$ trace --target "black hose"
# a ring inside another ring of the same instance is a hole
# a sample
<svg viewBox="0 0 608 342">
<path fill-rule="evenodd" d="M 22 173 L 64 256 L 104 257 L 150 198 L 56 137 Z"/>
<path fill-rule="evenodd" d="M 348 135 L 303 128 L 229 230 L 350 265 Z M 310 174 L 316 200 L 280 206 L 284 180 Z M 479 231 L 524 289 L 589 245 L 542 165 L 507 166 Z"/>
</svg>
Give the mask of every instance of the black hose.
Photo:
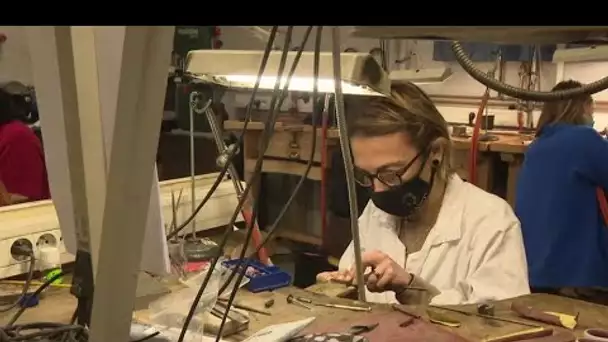
<svg viewBox="0 0 608 342">
<path fill-rule="evenodd" d="M 263 160 L 263 156 L 268 146 L 274 131 L 274 127 L 284 101 L 289 90 L 289 86 L 298 64 L 309 36 L 312 30 L 312 26 L 309 26 L 304 36 L 303 41 L 293 61 L 284 86 L 281 91 L 279 82 L 276 83 L 270 105 L 270 114 L 268 119 L 265 123 L 264 134 L 260 142 L 258 150 L 260 154 L 258 158 L 250 181 L 242 196 L 246 196 L 247 192 L 252 184 L 256 184 L 261 174 Z M 250 240 L 259 205 L 259 201 L 255 200 L 253 206 L 252 218 L 248 223 L 246 237 L 237 264 L 232 271 L 233 275 L 244 266 L 246 270 L 248 263 L 244 258 Z M 293 30 L 293 26 L 289 26 L 286 35 L 277 77 L 282 79 L 290 44 Z M 236 284 L 226 304 L 226 308 L 216 338 L 216 342 L 219 341 L 228 313 L 236 294 L 237 285 Z M 243 273 L 241 273 L 237 279 L 237 284 L 241 282 Z"/>
<path fill-rule="evenodd" d="M 7 312 L 18 306 L 22 299 L 23 300 L 28 301 L 27 294 L 30 288 L 31 283 L 34 277 L 35 265 L 35 258 L 33 252 L 29 249 L 29 259 L 30 257 L 28 272 L 26 280 L 23 286 L 21 295 L 11 304 L 6 307 L 0 308 L 0 313 Z"/>
<path fill-rule="evenodd" d="M 305 180 L 307 179 L 314 162 L 314 155 L 316 151 L 317 135 L 317 119 L 319 116 L 319 106 L 316 105 L 318 93 L 318 82 L 320 50 L 323 26 L 317 26 L 314 55 L 313 74 L 314 79 L 312 99 L 313 99 L 312 124 L 313 129 L 311 147 L 311 154 L 308 159 L 305 171 L 299 180 L 290 196 L 271 225 L 267 235 L 256 249 L 256 251 L 247 256 L 247 259 L 254 257 L 272 238 L 277 232 L 279 224 L 285 215 L 287 211 L 296 197 Z M 220 288 L 219 293 L 220 297 L 224 293 L 238 271 L 245 272 L 248 266 L 246 263 L 242 268 L 235 267 Z M 234 283 L 237 288 L 241 284 L 242 276 Z M 244 245 L 242 251 L 247 249 Z"/>
<path fill-rule="evenodd" d="M 213 272 L 221 255 L 230 235 L 232 228 L 248 194 L 251 184 L 251 182 L 244 190 L 222 239 L 218 247 L 218 251 L 211 264 L 202 282 L 185 319 L 177 342 L 183 342 L 190 323 L 194 315 L 199 302 L 209 282 Z M 239 138 L 239 143 L 244 139 L 246 128 L 250 120 L 254 102 L 260 84 L 261 78 L 263 74 L 278 30 L 278 26 L 273 26 L 262 60 L 255 84 L 248 104 L 243 132 Z M 226 169 L 231 163 L 230 159 L 226 164 Z M 280 84 L 279 79 L 277 79 L 277 84 Z M 252 222 L 256 219 L 252 217 Z M 263 157 L 263 152 L 260 157 Z"/>
<path fill-rule="evenodd" d="M 608 76 L 579 88 L 547 92 L 539 91 L 535 91 L 518 88 L 505 83 L 488 76 L 485 72 L 477 68 L 472 60 L 468 56 L 463 47 L 458 41 L 453 41 L 451 46 L 457 61 L 462 68 L 473 78 L 487 87 L 500 93 L 519 99 L 527 101 L 547 102 L 571 99 L 583 95 L 590 95 L 608 89 Z"/>
</svg>

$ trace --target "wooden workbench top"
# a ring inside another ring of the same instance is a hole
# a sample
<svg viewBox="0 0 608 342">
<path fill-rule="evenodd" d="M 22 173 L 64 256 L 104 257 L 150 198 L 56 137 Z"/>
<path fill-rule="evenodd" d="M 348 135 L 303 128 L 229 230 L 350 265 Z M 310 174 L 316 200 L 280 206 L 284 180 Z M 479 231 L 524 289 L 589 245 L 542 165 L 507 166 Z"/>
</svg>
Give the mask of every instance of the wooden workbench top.
<svg viewBox="0 0 608 342">
<path fill-rule="evenodd" d="M 532 137 L 528 135 L 519 134 L 514 132 L 502 131 L 498 130 L 488 132 L 499 139 L 495 141 L 482 141 L 478 143 L 480 152 L 491 152 L 519 154 L 524 153 Z M 291 131 L 312 132 L 312 126 L 303 124 L 296 124 L 279 122 L 275 124 L 275 131 Z M 471 145 L 471 137 L 451 137 L 454 147 L 459 150 L 469 149 Z M 237 131 L 242 129 L 244 124 L 243 121 L 229 120 L 224 122 L 224 129 L 230 131 Z M 257 131 L 263 130 L 265 124 L 261 122 L 253 121 L 247 126 L 248 130 Z M 330 128 L 327 133 L 328 139 L 335 139 L 339 138 L 338 130 L 335 128 Z M 319 129 L 318 134 L 321 134 Z"/>
<path fill-rule="evenodd" d="M 350 301 L 328 297 L 303 290 L 294 288 L 284 288 L 273 292 L 253 294 L 243 290 L 237 297 L 237 302 L 262 309 L 265 301 L 270 298 L 275 298 L 275 305 L 267 310 L 271 312 L 272 316 L 251 313 L 249 330 L 243 333 L 231 336 L 228 340 L 239 341 L 254 332 L 269 325 L 288 322 L 313 316 L 326 321 L 330 320 L 335 322 L 356 318 L 356 315 L 368 315 L 368 313 L 360 313 L 339 309 L 316 307 L 310 310 L 286 303 L 287 294 L 306 297 L 321 301 L 329 302 L 350 303 Z M 542 310 L 574 314 L 579 313 L 579 325 L 575 331 L 580 336 L 584 329 L 592 327 L 601 328 L 608 328 L 608 307 L 583 302 L 561 297 L 541 294 L 535 294 L 514 299 L 519 302 Z M 18 322 L 53 321 L 67 323 L 75 309 L 76 301 L 69 293 L 68 289 L 50 289 L 41 301 L 39 306 L 27 310 Z M 485 320 L 477 317 L 445 312 L 452 318 L 461 321 L 461 328 L 451 328 L 453 332 L 473 341 L 479 341 L 489 336 L 496 336 L 526 330 L 521 326 L 509 323 L 495 322 L 491 325 Z M 496 316 L 516 318 L 510 311 L 509 307 L 513 300 L 508 300 L 495 304 Z M 14 312 L 0 313 L 0 321 L 5 324 Z M 393 309 L 386 306 L 374 307 L 373 313 L 385 311 Z M 146 311 L 140 311 L 135 313 L 136 318 L 147 317 Z M 411 307 L 410 310 L 415 311 L 425 316 L 425 312 L 421 308 Z M 462 310 L 475 310 L 463 305 Z"/>
</svg>

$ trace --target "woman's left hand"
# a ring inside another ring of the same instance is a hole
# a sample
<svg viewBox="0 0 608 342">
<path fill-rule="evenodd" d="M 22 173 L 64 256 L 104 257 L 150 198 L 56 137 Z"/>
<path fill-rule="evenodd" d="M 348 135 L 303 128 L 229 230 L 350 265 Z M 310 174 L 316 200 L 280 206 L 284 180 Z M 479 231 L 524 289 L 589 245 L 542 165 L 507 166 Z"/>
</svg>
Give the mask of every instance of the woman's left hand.
<svg viewBox="0 0 608 342">
<path fill-rule="evenodd" d="M 411 282 L 413 276 L 386 254 L 377 250 L 367 251 L 362 254 L 362 265 L 364 269 L 370 266 L 371 272 L 366 277 L 366 286 L 370 292 L 375 292 L 396 291 L 406 288 Z M 356 278 L 354 267 L 350 270 L 355 278 Z"/>
</svg>

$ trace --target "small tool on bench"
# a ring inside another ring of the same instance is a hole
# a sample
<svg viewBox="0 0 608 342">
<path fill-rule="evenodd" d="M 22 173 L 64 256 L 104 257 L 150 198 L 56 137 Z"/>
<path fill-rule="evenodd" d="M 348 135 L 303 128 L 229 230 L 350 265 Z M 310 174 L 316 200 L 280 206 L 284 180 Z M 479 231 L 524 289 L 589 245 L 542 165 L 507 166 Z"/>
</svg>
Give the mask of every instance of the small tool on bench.
<svg viewBox="0 0 608 342">
<path fill-rule="evenodd" d="M 520 316 L 524 318 L 560 327 L 563 327 L 572 330 L 577 326 L 578 322 L 578 314 L 574 315 L 570 315 L 562 313 L 546 311 L 543 311 L 530 306 L 527 306 L 520 303 L 515 302 L 511 304 L 511 310 L 518 314 Z"/>
<path fill-rule="evenodd" d="M 373 331 L 375 328 L 379 326 L 379 323 L 373 323 L 375 324 L 363 325 L 355 325 L 350 328 L 347 332 L 349 334 L 353 335 L 357 335 Z"/>
<path fill-rule="evenodd" d="M 463 310 L 448 307 L 438 306 L 434 306 L 432 305 L 430 306 L 437 309 L 449 311 L 462 314 L 468 316 L 475 316 L 492 320 L 509 323 L 530 327 L 535 328 L 539 328 L 540 326 L 536 324 L 525 322 L 518 320 L 506 318 L 495 316 L 491 316 L 483 314 L 480 314 L 476 312 L 471 312 Z"/>
<path fill-rule="evenodd" d="M 325 307 L 341 309 L 347 310 L 364 312 L 368 312 L 372 311 L 371 307 L 354 306 L 348 305 L 339 304 L 323 303 L 315 302 L 308 298 L 302 297 L 294 297 L 296 300 L 302 303 L 305 303 L 317 306 L 321 306 Z"/>
<path fill-rule="evenodd" d="M 401 323 L 400 323 L 399 327 L 404 328 L 405 328 L 411 325 L 417 319 L 423 319 L 420 315 L 415 312 L 409 310 L 405 307 L 402 305 L 397 304 L 393 304 L 392 307 L 395 310 L 407 316 L 407 319 Z"/>
<path fill-rule="evenodd" d="M 288 295 L 286 299 L 287 303 L 297 305 L 308 310 L 312 310 L 313 309 L 309 306 L 303 303 L 299 300 L 294 297 L 292 294 Z"/>
<path fill-rule="evenodd" d="M 517 332 L 499 336 L 489 337 L 482 340 L 482 342 L 506 342 L 527 341 L 550 336 L 554 333 L 552 329 L 546 329 L 542 327 L 537 328 L 532 328 Z"/>
<path fill-rule="evenodd" d="M 243 310 L 268 316 L 271 316 L 271 313 L 267 311 L 262 310 L 245 305 L 238 303 L 234 303 L 233 302 L 232 307 Z M 222 298 L 218 298 L 217 302 L 220 306 L 225 307 L 226 305 L 226 300 Z"/>
<path fill-rule="evenodd" d="M 264 307 L 267 308 L 271 308 L 275 303 L 274 299 L 270 298 L 272 299 L 267 300 L 264 304 Z"/>
</svg>

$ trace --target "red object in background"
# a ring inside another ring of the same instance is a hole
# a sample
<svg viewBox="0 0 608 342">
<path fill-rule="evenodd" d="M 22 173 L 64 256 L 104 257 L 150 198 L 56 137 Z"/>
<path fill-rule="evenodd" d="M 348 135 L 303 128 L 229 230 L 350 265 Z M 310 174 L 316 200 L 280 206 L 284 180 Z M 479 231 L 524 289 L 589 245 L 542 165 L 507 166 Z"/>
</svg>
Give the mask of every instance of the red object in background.
<svg viewBox="0 0 608 342">
<path fill-rule="evenodd" d="M 476 120 L 474 125 L 473 134 L 471 138 L 471 146 L 469 158 L 469 183 L 476 185 L 477 177 L 477 163 L 478 147 L 479 136 L 483 114 L 488 102 L 490 95 L 489 88 L 486 88 L 486 90 L 482 97 L 480 106 L 476 115 L 475 120 Z"/>
<path fill-rule="evenodd" d="M 215 26 L 214 28 L 213 35 L 215 37 L 219 37 L 221 34 L 221 30 L 219 26 Z"/>
<path fill-rule="evenodd" d="M 223 45 L 223 41 L 219 40 L 220 39 L 215 39 L 213 43 L 213 48 L 216 49 L 221 49 Z"/>
<path fill-rule="evenodd" d="M 19 121 L 11 121 L 0 126 L 0 180 L 4 185 L 8 193 L 13 194 L 18 194 L 27 197 L 29 201 L 36 201 L 50 198 L 50 194 L 43 152 L 40 141 L 28 126 Z"/>
<path fill-rule="evenodd" d="M 0 43 L 3 43 L 7 41 L 7 37 L 6 34 L 2 33 L 0 33 Z"/>
<path fill-rule="evenodd" d="M 600 210 L 606 226 L 608 227 L 608 201 L 607 196 L 604 190 L 600 187 L 599 186 L 596 190 L 596 194 Z"/>
</svg>

